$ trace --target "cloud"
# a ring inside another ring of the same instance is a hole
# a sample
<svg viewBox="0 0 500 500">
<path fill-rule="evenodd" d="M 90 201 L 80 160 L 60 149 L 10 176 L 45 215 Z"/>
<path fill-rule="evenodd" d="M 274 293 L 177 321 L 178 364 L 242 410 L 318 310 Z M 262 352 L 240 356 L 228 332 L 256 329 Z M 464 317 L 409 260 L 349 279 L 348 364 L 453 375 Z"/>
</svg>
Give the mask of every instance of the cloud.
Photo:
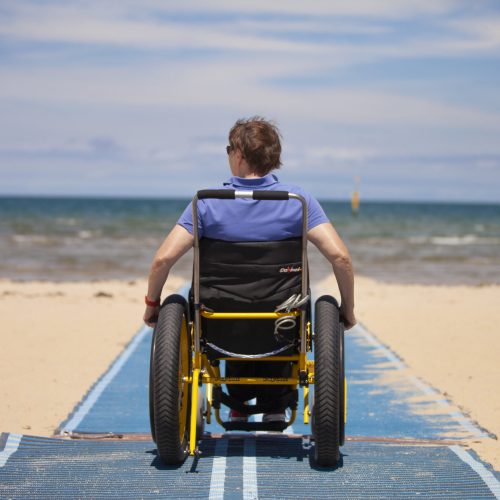
<svg viewBox="0 0 500 500">
<path fill-rule="evenodd" d="M 451 1 L 376 0 L 299 2 L 289 1 L 284 4 L 273 2 L 232 2 L 226 1 L 210 2 L 210 8 L 205 8 L 197 2 L 184 2 L 181 7 L 165 6 L 164 2 L 117 2 L 112 4 L 100 2 L 87 2 L 80 4 L 55 2 L 16 4 L 10 5 L 10 15 L 5 15 L 0 23 L 0 33 L 6 38 L 23 41 L 50 42 L 145 49 L 149 50 L 174 49 L 221 50 L 229 52 L 265 52 L 329 55 L 347 54 L 344 62 L 360 56 L 356 51 L 362 46 L 371 57 L 413 57 L 473 49 L 477 50 L 485 45 L 485 31 L 481 28 L 487 26 L 491 42 L 484 47 L 498 46 L 497 25 L 487 18 L 475 20 L 470 27 L 468 18 L 451 21 L 446 17 L 459 9 L 461 2 Z M 396 28 L 396 21 L 431 15 L 434 29 L 429 36 L 415 38 Z M 389 31 L 400 40 L 396 44 L 393 40 L 378 42 L 376 37 L 365 40 L 352 41 L 356 34 L 386 35 Z M 318 38 L 320 33 L 333 34 L 350 33 L 352 43 L 337 43 L 333 40 Z M 467 30 L 471 40 L 443 36 L 440 26 L 448 26 L 462 33 Z"/>
<path fill-rule="evenodd" d="M 365 161 L 376 156 L 376 152 L 372 150 L 348 148 L 337 148 L 326 146 L 307 150 L 305 154 L 306 159 L 318 161 L 336 161 L 349 163 L 353 162 L 356 163 Z"/>
<path fill-rule="evenodd" d="M 446 24 L 462 35 L 460 39 L 444 42 L 443 45 L 460 52 L 469 51 L 491 51 L 500 49 L 500 16 L 499 14 L 481 18 L 475 18 L 459 19 L 451 21 Z"/>
<path fill-rule="evenodd" d="M 57 158 L 66 158 L 96 159 L 123 158 L 127 155 L 126 148 L 119 144 L 113 138 L 96 136 L 84 142 L 77 140 L 67 140 L 61 144 L 49 145 L 40 145 L 25 143 L 7 145 L 4 138 L 4 144 L 0 146 L 0 157 L 11 157 L 38 158 L 42 157 Z"/>
<path fill-rule="evenodd" d="M 66 170 L 81 171 L 86 178 L 99 175 L 100 185 L 72 183 L 73 189 L 113 190 L 120 171 L 119 189 L 154 190 L 188 194 L 196 182 L 202 187 L 213 183 L 214 176 L 226 176 L 225 143 L 228 129 L 237 117 L 260 114 L 277 120 L 285 135 L 286 176 L 308 183 L 312 191 L 331 193 L 329 178 L 348 185 L 357 169 L 366 175 L 377 169 L 377 180 L 417 175 L 430 179 L 433 167 L 437 177 L 451 176 L 455 167 L 462 182 L 477 168 L 491 181 L 498 167 L 497 158 L 473 158 L 480 151 L 499 154 L 500 109 L 496 94 L 498 72 L 491 68 L 482 80 L 481 64 L 498 65 L 500 42 L 500 21 L 494 3 L 447 0 L 331 0 L 275 2 L 214 0 L 208 4 L 190 1 L 174 4 L 157 0 L 108 2 L 86 1 L 11 2 L 1 8 L 0 26 L 3 48 L 0 70 L 0 155 L 5 171 L 46 171 L 48 178 L 37 177 L 46 190 L 59 185 Z M 436 67 L 455 60 L 452 84 Z M 469 86 L 469 61 L 478 61 L 474 83 Z M 304 165 L 316 174 L 304 178 Z"/>
<path fill-rule="evenodd" d="M 169 16 L 177 16 L 188 13 L 198 20 L 206 18 L 212 21 L 223 15 L 234 15 L 243 14 L 250 16 L 274 14 L 280 17 L 293 16 L 337 16 L 357 18 L 367 18 L 402 19 L 418 16 L 432 16 L 450 14 L 460 9 L 469 2 L 456 0 L 436 0 L 432 1 L 412 0 L 357 0 L 353 3 L 342 0 L 312 0 L 308 2 L 293 0 L 270 2 L 266 0 L 241 0 L 237 2 L 230 0 L 213 0 L 207 5 L 194 0 L 186 0 L 180 4 L 167 4 L 162 0 L 122 0 L 118 2 L 103 2 L 99 0 L 88 0 L 83 4 L 57 0 L 46 1 L 41 4 L 35 0 L 21 2 L 15 2 L 7 6 L 3 6 L 4 12 L 11 17 L 50 17 L 59 16 L 66 19 L 77 19 L 82 16 L 91 16 L 110 19 L 125 17 L 142 19 L 160 15 Z"/>
<path fill-rule="evenodd" d="M 239 109 L 241 114 L 262 114 L 283 117 L 327 120 L 332 123 L 361 124 L 387 124 L 467 127 L 496 128 L 500 126 L 500 113 L 475 109 L 470 103 L 450 104 L 435 99 L 360 88 L 323 87 L 310 89 L 268 84 L 267 79 L 275 75 L 292 74 L 297 70 L 293 60 L 275 62 L 270 58 L 264 58 L 255 66 L 249 66 L 246 62 L 224 59 L 193 64 L 172 61 L 144 71 L 128 68 L 76 68 L 69 73 L 66 68 L 0 69 L 1 86 L 0 99 L 24 101 L 42 101 L 75 105 L 147 107 L 215 109 Z M 320 63 L 315 61 L 304 64 L 306 70 L 317 71 Z"/>
<path fill-rule="evenodd" d="M 227 51 L 266 51 L 295 52 L 313 50 L 315 45 L 310 43 L 281 40 L 275 37 L 256 36 L 251 34 L 238 33 L 226 28 L 221 30 L 199 26 L 194 31 L 191 25 L 184 25 L 180 23 L 165 23 L 124 20 L 103 21 L 84 17 L 75 22 L 69 22 L 57 17 L 48 19 L 27 19 L 3 25 L 0 29 L 0 34 L 23 40 L 51 42 L 108 45 L 141 48 L 145 49 L 178 48 L 186 49 L 191 48 L 204 49 L 223 49 Z"/>
</svg>

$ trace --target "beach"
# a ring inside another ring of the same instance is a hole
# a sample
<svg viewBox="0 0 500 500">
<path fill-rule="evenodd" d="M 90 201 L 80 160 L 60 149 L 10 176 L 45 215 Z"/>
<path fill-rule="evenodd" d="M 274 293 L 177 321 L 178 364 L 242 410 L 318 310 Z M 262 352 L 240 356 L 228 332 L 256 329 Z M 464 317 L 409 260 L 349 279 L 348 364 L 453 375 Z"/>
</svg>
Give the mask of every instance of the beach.
<svg viewBox="0 0 500 500">
<path fill-rule="evenodd" d="M 34 198 L 0 197 L 0 297 L 2 361 L 0 368 L 0 431 L 50 436 L 141 327 L 146 287 L 145 280 L 153 254 L 190 200 L 158 199 Z M 500 312 L 496 306 L 500 301 L 500 206 L 460 204 L 364 203 L 358 216 L 353 216 L 347 202 L 324 202 L 325 210 L 351 251 L 356 275 L 356 313 L 359 321 L 404 361 L 410 372 L 451 400 L 454 405 L 494 435 L 500 435 L 500 373 L 498 366 Z M 330 265 L 310 244 L 309 262 L 314 293 L 336 290 Z M 163 297 L 191 278 L 193 253 L 188 252 L 172 269 Z M 488 439 L 471 444 L 484 460 L 500 469 L 499 441 Z"/>
<path fill-rule="evenodd" d="M 3 361 L 0 365 L 0 396 L 4 402 L 0 409 L 0 431 L 50 436 L 130 340 L 141 326 L 145 280 L 124 280 L 81 282 L 21 282 L 0 279 L 0 313 L 3 319 L 2 347 Z M 358 320 L 382 342 L 390 347 L 408 366 L 411 372 L 444 395 L 467 415 L 492 434 L 500 435 L 500 404 L 498 359 L 500 312 L 496 306 L 500 299 L 500 286 L 446 286 L 385 283 L 364 277 L 356 277 L 356 307 Z M 492 464 L 498 470 L 500 466 L 500 452 L 497 439 L 476 440 L 469 443 L 483 460 Z M 176 290 L 184 281 L 185 277 L 169 276 L 164 295 Z M 318 290 L 335 290 L 333 276 L 318 283 Z"/>
</svg>

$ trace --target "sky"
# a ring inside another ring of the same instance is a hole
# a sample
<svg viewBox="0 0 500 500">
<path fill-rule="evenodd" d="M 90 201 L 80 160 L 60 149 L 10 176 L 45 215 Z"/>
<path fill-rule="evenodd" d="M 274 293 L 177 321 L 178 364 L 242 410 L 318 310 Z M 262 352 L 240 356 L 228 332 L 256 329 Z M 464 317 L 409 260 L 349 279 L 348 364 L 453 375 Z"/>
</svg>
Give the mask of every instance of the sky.
<svg viewBox="0 0 500 500">
<path fill-rule="evenodd" d="M 301 185 L 320 199 L 348 199 L 359 176 L 361 200 L 500 202 L 500 2 L 494 0 L 321 0 L 300 1 L 226 0 L 169 2 L 152 0 L 18 1 L 0 2 L 0 195 L 30 195 L 191 197 L 198 188 L 215 187 L 230 176 L 225 149 L 228 131 L 238 118 L 259 115 L 276 122 L 283 136 L 283 167 L 277 174 L 282 181 Z"/>
</svg>

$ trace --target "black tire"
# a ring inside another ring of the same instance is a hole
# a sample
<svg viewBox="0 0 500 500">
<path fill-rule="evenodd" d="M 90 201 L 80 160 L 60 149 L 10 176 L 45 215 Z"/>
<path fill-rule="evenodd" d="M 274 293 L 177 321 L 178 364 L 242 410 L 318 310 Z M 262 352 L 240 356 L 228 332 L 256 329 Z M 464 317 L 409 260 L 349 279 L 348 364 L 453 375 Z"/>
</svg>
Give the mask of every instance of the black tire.
<svg viewBox="0 0 500 500">
<path fill-rule="evenodd" d="M 340 324 L 340 368 L 339 391 L 340 395 L 339 400 L 340 400 L 339 411 L 339 442 L 340 446 L 343 446 L 345 442 L 345 414 L 346 410 L 345 405 L 346 405 L 345 384 L 345 361 L 344 338 L 344 325 L 342 321 Z"/>
<path fill-rule="evenodd" d="M 152 440 L 156 443 L 155 425 L 154 406 L 154 368 L 153 363 L 155 351 L 155 336 L 156 328 L 153 332 L 151 343 L 150 358 L 149 384 L 149 409 L 150 425 Z"/>
<path fill-rule="evenodd" d="M 312 429 L 315 440 L 314 457 L 317 464 L 321 466 L 334 466 L 338 463 L 340 456 L 340 412 L 343 405 L 340 400 L 341 394 L 340 388 L 341 370 L 341 329 L 338 304 L 333 297 L 324 295 L 317 300 L 315 306 L 315 334 L 314 338 L 315 366 L 315 372 L 314 407 L 312 423 Z"/>
<path fill-rule="evenodd" d="M 191 354 L 186 312 L 187 303 L 181 295 L 170 295 L 163 304 L 155 328 L 153 340 L 150 380 L 150 418 L 152 426 L 152 433 L 156 442 L 159 456 L 162 462 L 168 465 L 181 464 L 186 459 L 189 439 L 189 421 L 190 397 L 189 384 L 182 381 L 182 376 L 190 373 Z"/>
</svg>

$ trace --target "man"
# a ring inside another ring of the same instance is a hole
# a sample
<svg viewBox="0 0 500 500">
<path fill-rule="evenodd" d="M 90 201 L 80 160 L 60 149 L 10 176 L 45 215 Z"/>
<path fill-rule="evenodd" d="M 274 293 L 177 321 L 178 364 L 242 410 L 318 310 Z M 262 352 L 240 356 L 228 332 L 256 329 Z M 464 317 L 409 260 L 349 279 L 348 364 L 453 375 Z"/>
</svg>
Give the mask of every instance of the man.
<svg viewBox="0 0 500 500">
<path fill-rule="evenodd" d="M 317 200 L 299 187 L 281 183 L 271 172 L 281 166 L 281 148 L 280 135 L 276 126 L 260 117 L 254 117 L 246 120 L 238 120 L 229 132 L 229 144 L 226 148 L 232 177 L 223 185 L 226 189 L 247 190 L 282 190 L 302 195 L 307 200 L 308 210 L 307 238 L 318 248 L 331 264 L 338 283 L 341 296 L 341 313 L 346 330 L 356 323 L 354 312 L 354 282 L 351 258 L 345 245 L 329 221 Z M 198 225 L 199 237 L 230 241 L 276 241 L 302 236 L 301 205 L 293 200 L 284 201 L 252 200 L 247 199 L 225 200 L 207 199 L 198 201 Z M 177 260 L 193 246 L 193 223 L 190 203 L 156 253 L 150 270 L 144 320 L 149 326 L 153 326 L 159 311 L 161 292 L 170 270 Z M 230 394 L 243 402 L 252 397 L 252 387 L 229 386 Z M 287 386 L 271 386 L 255 395 L 267 401 L 287 390 Z M 237 362 L 227 363 L 226 374 L 231 376 L 244 375 L 245 370 L 252 369 L 252 365 L 244 362 L 245 367 L 236 367 Z M 275 412 L 263 415 L 263 421 L 285 420 L 283 408 L 277 408 Z M 232 420 L 246 419 L 246 416 L 232 410 L 230 416 Z M 265 369 L 265 362 L 259 362 L 259 369 Z"/>
</svg>

